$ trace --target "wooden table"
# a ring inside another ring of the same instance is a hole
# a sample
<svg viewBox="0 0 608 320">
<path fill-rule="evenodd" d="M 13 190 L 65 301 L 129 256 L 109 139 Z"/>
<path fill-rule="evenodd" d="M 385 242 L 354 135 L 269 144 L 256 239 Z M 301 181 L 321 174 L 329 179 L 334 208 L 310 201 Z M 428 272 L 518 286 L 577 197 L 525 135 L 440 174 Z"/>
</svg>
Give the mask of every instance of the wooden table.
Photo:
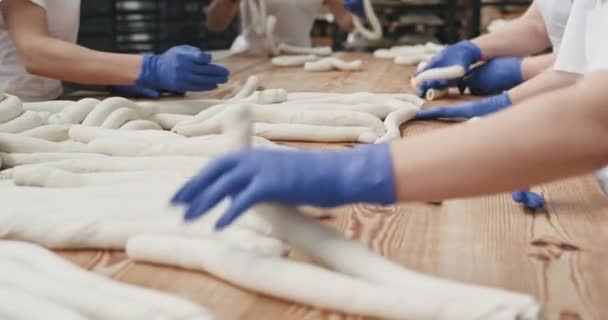
<svg viewBox="0 0 608 320">
<path fill-rule="evenodd" d="M 593 178 L 588 176 L 535 187 L 534 191 L 541 192 L 548 202 L 546 211 L 535 213 L 526 212 L 506 194 L 478 198 L 447 201 L 440 205 L 412 203 L 386 208 L 364 205 L 351 206 L 330 210 L 334 217 L 326 222 L 349 238 L 366 244 L 370 249 L 414 270 L 445 278 L 534 294 L 544 306 L 547 319 L 608 319 L 608 203 Z M 187 297 L 202 304 L 222 319 L 360 319 L 360 317 L 346 316 L 278 300 L 240 289 L 203 273 L 130 262 L 123 253 L 103 251 L 60 252 L 61 254 L 85 268 L 109 275 L 118 280 Z M 411 92 L 408 79 L 413 71 L 411 67 L 397 66 L 388 61 L 374 59 L 366 55 L 359 55 L 365 62 L 365 71 L 349 73 L 308 73 L 299 68 L 278 69 L 271 66 L 267 59 L 252 57 L 233 57 L 220 61 L 232 70 L 232 82 L 213 93 L 202 95 L 228 96 L 251 74 L 264 74 L 263 85 L 268 88 L 282 88 L 293 91 L 351 92 L 361 91 L 384 92 Z M 405 137 L 448 125 L 435 122 L 412 122 L 402 127 Z"/>
</svg>

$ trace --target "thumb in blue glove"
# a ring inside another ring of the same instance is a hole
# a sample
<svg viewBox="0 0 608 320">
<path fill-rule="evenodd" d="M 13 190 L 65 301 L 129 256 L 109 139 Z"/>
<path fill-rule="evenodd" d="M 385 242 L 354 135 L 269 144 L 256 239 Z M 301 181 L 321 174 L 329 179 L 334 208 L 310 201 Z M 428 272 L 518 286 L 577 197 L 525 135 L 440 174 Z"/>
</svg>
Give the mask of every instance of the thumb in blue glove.
<svg viewBox="0 0 608 320">
<path fill-rule="evenodd" d="M 154 88 L 174 92 L 199 91 L 205 91 L 215 89 L 220 84 L 227 82 L 229 73 L 227 69 L 218 65 L 211 64 L 211 55 L 191 46 L 177 46 L 160 55 L 147 55 L 143 57 L 140 73 L 136 81 L 136 85 L 143 87 Z"/>
<path fill-rule="evenodd" d="M 512 104 L 507 92 L 502 93 L 502 94 L 475 101 L 467 102 L 451 106 L 437 107 L 418 111 L 416 118 L 417 120 L 446 119 L 469 119 L 474 117 L 478 117 L 497 112 L 512 105 Z"/>
<path fill-rule="evenodd" d="M 363 0 L 344 0 L 343 5 L 344 8 L 348 11 L 356 15 L 361 17 L 365 17 L 366 15 L 365 9 L 364 7 Z"/>
<path fill-rule="evenodd" d="M 459 85 L 461 92 L 468 87 L 471 93 L 475 95 L 485 95 L 496 94 L 512 88 L 523 82 L 523 77 L 521 67 L 523 58 L 517 57 L 505 57 L 492 59 L 483 64 L 472 69 L 461 81 Z"/>
<path fill-rule="evenodd" d="M 545 201 L 541 195 L 525 190 L 520 191 L 512 192 L 512 197 L 515 202 L 523 204 L 525 208 L 532 210 L 542 209 L 545 205 Z"/>
<path fill-rule="evenodd" d="M 361 202 L 384 204 L 391 204 L 395 202 L 394 180 L 389 145 L 374 145 L 361 147 L 346 151 L 297 151 L 251 150 L 225 156 L 213 162 L 181 188 L 172 200 L 172 204 L 184 204 L 188 207 L 185 216 L 186 221 L 196 219 L 215 206 L 224 198 L 231 197 L 232 201 L 229 208 L 216 224 L 216 228 L 223 228 L 231 223 L 250 207 L 260 202 L 271 202 L 294 206 L 303 205 L 310 205 L 322 207 L 332 207 L 350 203 Z"/>
<path fill-rule="evenodd" d="M 114 95 L 129 98 L 146 98 L 155 99 L 160 98 L 161 94 L 158 90 L 155 89 L 136 86 L 122 85 L 112 86 L 108 88 L 111 94 Z"/>
</svg>

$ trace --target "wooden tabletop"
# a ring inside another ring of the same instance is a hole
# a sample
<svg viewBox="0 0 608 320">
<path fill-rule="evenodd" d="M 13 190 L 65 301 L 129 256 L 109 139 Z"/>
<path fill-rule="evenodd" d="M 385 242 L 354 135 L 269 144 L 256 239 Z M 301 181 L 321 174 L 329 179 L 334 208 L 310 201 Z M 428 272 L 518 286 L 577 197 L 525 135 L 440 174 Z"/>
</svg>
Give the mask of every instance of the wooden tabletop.
<svg viewBox="0 0 608 320">
<path fill-rule="evenodd" d="M 534 187 L 533 191 L 542 193 L 547 201 L 547 210 L 530 214 L 512 201 L 509 194 L 447 201 L 440 205 L 413 203 L 384 208 L 367 205 L 358 205 L 329 210 L 333 217 L 325 222 L 349 238 L 365 244 L 372 250 L 414 270 L 440 277 L 523 292 L 533 295 L 543 304 L 546 319 L 608 319 L 608 202 L 593 178 L 587 176 Z M 109 275 L 117 280 L 160 290 L 189 298 L 201 304 L 217 315 L 218 319 L 363 319 L 360 317 L 346 316 L 278 300 L 243 290 L 203 273 L 131 262 L 120 252 L 96 251 L 61 251 L 63 256 L 85 268 Z M 368 91 L 382 93 L 413 92 L 408 82 L 414 68 L 395 65 L 391 61 L 374 59 L 370 55 L 348 54 L 364 60 L 364 72 L 309 73 L 300 68 L 275 68 L 263 57 L 231 57 L 219 62 L 230 68 L 232 74 L 230 83 L 214 92 L 198 96 L 226 96 L 234 92 L 249 75 L 262 74 L 264 88 L 283 88 L 290 91 L 347 92 Z M 405 137 L 449 125 L 435 122 L 410 122 L 402 128 Z M 329 147 L 325 145 L 298 144 L 308 146 Z"/>
</svg>

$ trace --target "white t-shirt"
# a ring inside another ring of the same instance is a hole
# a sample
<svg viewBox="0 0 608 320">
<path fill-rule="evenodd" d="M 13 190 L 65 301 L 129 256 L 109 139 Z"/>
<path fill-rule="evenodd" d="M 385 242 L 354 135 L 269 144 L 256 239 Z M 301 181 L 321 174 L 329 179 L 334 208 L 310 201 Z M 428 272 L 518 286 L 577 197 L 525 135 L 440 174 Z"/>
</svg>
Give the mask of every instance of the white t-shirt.
<svg viewBox="0 0 608 320">
<path fill-rule="evenodd" d="M 18 96 L 25 101 L 34 101 L 55 99 L 61 95 L 63 91 L 61 81 L 33 75 L 26 72 L 16 48 L 8 32 L 8 28 L 5 22 L 0 8 L 0 93 L 3 89 L 8 93 Z M 53 37 L 59 39 L 72 43 L 76 43 L 79 26 L 80 10 L 80 0 L 28 0 L 39 6 L 46 10 L 49 34 Z"/>
<path fill-rule="evenodd" d="M 562 39 L 568 20 L 573 0 L 535 0 L 540 10 L 544 20 L 546 29 L 548 34 L 554 51 L 558 51 L 561 45 Z"/>
<path fill-rule="evenodd" d="M 266 0 L 268 15 L 275 16 L 277 20 L 274 36 L 275 44 L 283 43 L 303 47 L 311 47 L 310 32 L 316 18 L 319 14 L 323 0 Z M 250 52 L 262 52 L 265 50 L 264 37 L 256 34 L 253 26 L 251 13 L 248 8 L 245 2 L 249 0 L 241 0 L 242 32 L 233 43 L 231 50 L 235 52 L 249 51 Z"/>
</svg>

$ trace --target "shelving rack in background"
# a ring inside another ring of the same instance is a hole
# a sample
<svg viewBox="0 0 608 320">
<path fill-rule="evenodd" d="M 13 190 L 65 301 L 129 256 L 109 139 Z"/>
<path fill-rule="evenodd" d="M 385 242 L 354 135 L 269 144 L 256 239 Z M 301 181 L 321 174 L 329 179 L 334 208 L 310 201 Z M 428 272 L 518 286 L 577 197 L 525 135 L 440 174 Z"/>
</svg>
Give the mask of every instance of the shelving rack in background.
<svg viewBox="0 0 608 320">
<path fill-rule="evenodd" d="M 491 12 L 485 9 L 493 9 L 503 17 L 513 14 L 515 16 L 520 15 L 525 9 L 531 5 L 532 0 L 471 0 L 471 18 L 469 28 L 468 37 L 471 38 L 475 37 L 483 33 L 483 26 L 490 22 L 485 19 L 484 14 L 488 16 L 492 16 Z"/>
</svg>

